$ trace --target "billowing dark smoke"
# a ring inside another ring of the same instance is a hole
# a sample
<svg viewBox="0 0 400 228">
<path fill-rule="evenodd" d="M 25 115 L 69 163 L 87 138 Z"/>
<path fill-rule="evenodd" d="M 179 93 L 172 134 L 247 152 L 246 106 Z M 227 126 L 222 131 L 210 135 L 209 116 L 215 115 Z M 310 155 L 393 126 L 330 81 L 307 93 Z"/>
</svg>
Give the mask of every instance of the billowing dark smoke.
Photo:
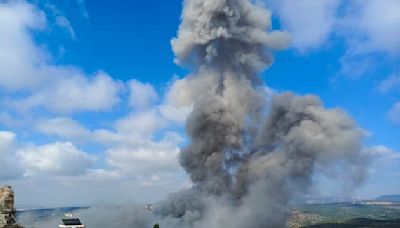
<svg viewBox="0 0 400 228">
<path fill-rule="evenodd" d="M 208 227 L 212 228 L 225 227 L 241 228 L 246 227 L 283 227 L 288 214 L 288 204 L 308 191 L 312 185 L 312 177 L 316 171 L 328 174 L 336 172 L 344 173 L 349 179 L 349 183 L 356 185 L 364 179 L 362 155 L 360 149 L 361 132 L 346 114 L 336 109 L 330 110 L 324 109 L 320 100 L 314 96 L 299 96 L 289 93 L 274 96 L 268 106 L 264 87 L 258 74 L 273 63 L 272 52 L 288 47 L 290 39 L 285 32 L 271 31 L 271 13 L 260 4 L 250 0 L 185 0 L 182 21 L 177 38 L 172 41 L 177 63 L 193 70 L 193 74 L 185 79 L 186 88 L 193 98 L 194 108 L 187 121 L 186 128 L 190 143 L 180 154 L 180 164 L 190 176 L 194 186 L 190 189 L 173 195 L 169 199 L 157 206 L 157 213 L 162 216 L 161 227 Z"/>
<path fill-rule="evenodd" d="M 81 217 L 84 222 L 94 227 L 149 227 L 158 222 L 162 228 L 218 228 L 222 227 L 239 228 L 279 228 L 284 227 L 290 210 L 290 203 L 306 194 L 312 187 L 315 174 L 339 177 L 349 190 L 364 180 L 364 157 L 361 152 L 360 144 L 362 134 L 355 124 L 345 113 L 338 109 L 325 109 L 317 96 L 297 96 L 291 93 L 278 94 L 266 99 L 265 87 L 258 75 L 273 63 L 273 52 L 286 48 L 291 40 L 286 32 L 272 31 L 270 12 L 254 0 L 185 0 L 182 21 L 177 38 L 172 41 L 177 63 L 192 70 L 193 74 L 175 83 L 176 94 L 184 94 L 182 98 L 186 103 L 195 104 L 186 124 L 186 129 L 190 142 L 180 153 L 179 162 L 194 183 L 192 188 L 173 194 L 166 200 L 156 204 L 154 213 L 145 213 L 144 208 L 129 207 L 97 209 L 92 208 L 82 212 Z"/>
</svg>

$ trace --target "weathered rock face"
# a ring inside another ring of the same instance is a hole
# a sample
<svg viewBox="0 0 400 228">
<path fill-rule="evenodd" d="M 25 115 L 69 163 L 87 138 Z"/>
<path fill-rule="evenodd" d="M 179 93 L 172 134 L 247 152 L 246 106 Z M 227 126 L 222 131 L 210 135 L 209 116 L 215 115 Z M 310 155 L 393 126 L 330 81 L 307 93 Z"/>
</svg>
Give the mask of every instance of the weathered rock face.
<svg viewBox="0 0 400 228">
<path fill-rule="evenodd" d="M 9 186 L 0 186 L 0 228 L 22 228 L 22 227 L 16 224 L 16 211 L 14 207 L 14 193 L 11 187 Z"/>
</svg>

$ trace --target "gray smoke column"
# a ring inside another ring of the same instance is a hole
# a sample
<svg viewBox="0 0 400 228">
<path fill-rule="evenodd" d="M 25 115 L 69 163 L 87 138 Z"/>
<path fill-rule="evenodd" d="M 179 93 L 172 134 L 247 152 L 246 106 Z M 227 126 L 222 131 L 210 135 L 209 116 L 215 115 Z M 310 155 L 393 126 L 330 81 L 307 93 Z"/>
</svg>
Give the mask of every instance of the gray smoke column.
<svg viewBox="0 0 400 228">
<path fill-rule="evenodd" d="M 289 211 L 288 204 L 308 191 L 312 185 L 312 178 L 315 172 L 321 172 L 327 175 L 343 174 L 351 185 L 358 185 L 364 178 L 364 159 L 360 151 L 361 132 L 349 117 L 343 112 L 337 109 L 326 110 L 317 96 L 299 96 L 289 93 L 274 96 L 267 106 L 264 85 L 257 75 L 273 63 L 273 52 L 286 48 L 290 42 L 289 34 L 271 29 L 271 13 L 261 4 L 248 0 L 185 0 L 178 37 L 172 41 L 177 63 L 192 70 L 193 74 L 185 78 L 185 94 L 190 94 L 194 105 L 193 110 L 186 123 L 186 130 L 190 140 L 189 145 L 180 152 L 180 163 L 193 181 L 193 188 L 172 195 L 165 201 L 158 205 L 156 214 L 162 217 L 161 227 L 207 227 L 211 228 L 226 227 L 240 228 L 247 227 L 283 227 Z"/>
</svg>

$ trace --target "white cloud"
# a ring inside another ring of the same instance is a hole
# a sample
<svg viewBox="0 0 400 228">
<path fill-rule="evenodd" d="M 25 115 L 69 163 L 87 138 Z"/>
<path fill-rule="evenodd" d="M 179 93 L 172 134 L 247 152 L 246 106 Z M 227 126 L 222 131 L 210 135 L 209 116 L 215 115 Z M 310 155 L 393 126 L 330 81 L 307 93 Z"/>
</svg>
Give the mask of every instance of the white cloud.
<svg viewBox="0 0 400 228">
<path fill-rule="evenodd" d="M 203 79 L 204 85 L 194 86 L 191 85 L 195 83 L 199 84 L 199 81 L 193 80 L 190 76 L 186 78 L 175 80 L 170 87 L 166 95 L 166 102 L 164 103 L 177 107 L 187 107 L 192 105 L 198 97 L 201 94 L 208 90 L 207 86 L 211 86 L 215 83 L 213 75 L 208 75 L 207 74 L 208 78 Z"/>
<path fill-rule="evenodd" d="M 180 150 L 178 145 L 183 142 L 183 138 L 175 132 L 164 131 L 171 123 L 165 120 L 157 108 L 145 112 L 132 113 L 116 122 L 113 130 L 94 130 L 93 137 L 96 141 L 109 146 L 104 156 L 107 166 L 107 172 L 117 173 L 121 177 L 133 178 L 138 181 L 138 184 L 149 187 L 153 187 L 157 185 L 164 184 L 164 186 L 172 186 L 177 184 L 178 177 L 181 171 L 178 161 L 177 156 Z"/>
<path fill-rule="evenodd" d="M 182 126 L 186 119 L 192 108 L 191 98 L 185 98 L 187 87 L 179 85 L 185 84 L 186 80 L 178 80 L 173 83 L 171 87 L 167 91 L 165 97 L 160 104 L 154 103 L 158 96 L 154 89 L 151 85 L 142 83 L 137 81 L 132 81 L 129 83 L 131 88 L 130 99 L 130 104 L 137 108 L 126 116 L 119 119 L 115 122 L 113 131 L 99 129 L 93 132 L 98 140 L 126 142 L 130 140 L 130 144 L 141 145 L 140 141 L 144 142 L 152 139 L 155 134 L 171 126 Z"/>
<path fill-rule="evenodd" d="M 130 93 L 127 101 L 133 109 L 125 116 L 121 117 L 113 113 L 109 118 L 118 118 L 112 123 L 104 123 L 110 128 L 88 129 L 78 122 L 80 115 L 72 117 L 72 113 L 88 111 L 109 111 L 121 102 L 120 96 L 126 85 L 103 72 L 88 74 L 78 67 L 65 65 L 55 64 L 51 53 L 45 48 L 46 44 L 37 44 L 31 32 L 47 30 L 49 26 L 60 26 L 75 38 L 75 33 L 68 19 L 58 12 L 45 12 L 54 14 L 50 17 L 34 6 L 24 1 L 10 1 L 4 2 L 0 1 L 0 75 L 0 87 L 1 91 L 0 106 L 0 121 L 2 125 L 20 129 L 27 133 L 24 141 L 18 141 L 15 134 L 11 132 L 0 132 L 0 176 L 0 180 L 11 179 L 25 196 L 25 200 L 42 195 L 46 192 L 52 193 L 57 192 L 58 198 L 53 201 L 59 201 L 70 193 L 83 196 L 79 199 L 102 197 L 105 192 L 115 201 L 114 192 L 109 190 L 111 185 L 121 189 L 138 189 L 141 195 L 148 195 L 150 199 L 181 188 L 181 183 L 185 177 L 181 172 L 177 158 L 180 143 L 184 140 L 179 135 L 168 130 L 182 125 L 192 107 L 175 103 L 169 96 L 160 98 L 155 89 L 149 84 L 133 80 L 127 83 Z M 40 145 L 35 142 L 37 132 L 59 137 L 58 141 Z M 95 146 L 96 157 L 73 145 L 83 139 L 87 146 Z M 47 119 L 43 116 L 54 116 L 52 112 L 58 113 L 61 117 Z M 86 189 L 75 189 L 76 185 Z M 157 186 L 163 186 L 162 192 Z M 79 1 L 83 7 L 84 1 Z M 100 191 L 93 193 L 99 187 Z M 83 197 L 87 193 L 91 195 Z"/>
<path fill-rule="evenodd" d="M 303 0 L 294 1 L 288 0 L 266 0 L 281 20 L 284 28 L 289 30 L 293 38 L 293 46 L 300 50 L 307 51 L 307 50 L 320 47 L 328 41 L 330 36 L 335 33 L 342 35 L 349 42 L 349 53 L 358 53 L 383 52 L 393 54 L 400 54 L 400 42 L 397 41 L 400 36 L 400 28 L 397 23 L 400 19 L 400 2 L 396 0 L 358 0 L 346 2 L 338 0 L 315 1 Z M 345 7 L 344 14 L 339 14 L 338 11 L 341 6 Z"/>
<path fill-rule="evenodd" d="M 115 125 L 116 130 L 121 133 L 128 134 L 138 134 L 149 137 L 150 136 L 167 125 L 167 123 L 159 114 L 157 110 L 151 110 L 137 113 L 133 113 L 117 121 Z"/>
<path fill-rule="evenodd" d="M 142 146 L 134 147 L 128 147 L 130 146 L 111 148 L 106 153 L 106 160 L 109 165 L 125 175 L 132 176 L 141 176 L 154 177 L 154 175 L 161 175 L 167 173 L 172 173 L 177 172 L 180 170 L 177 158 L 179 151 L 175 141 L 176 139 L 167 138 L 159 142 L 149 142 Z"/>
<path fill-rule="evenodd" d="M 165 97 L 161 104 L 155 104 L 159 97 L 152 85 L 135 80 L 131 80 L 128 84 L 130 88 L 130 97 L 129 101 L 130 105 L 136 109 L 135 116 L 140 115 L 140 112 L 146 113 L 147 112 L 153 114 L 150 116 L 154 117 L 154 114 L 158 115 L 156 118 L 165 122 L 172 122 L 176 124 L 183 124 L 192 109 L 193 95 L 188 89 L 187 84 L 187 80 L 183 79 L 181 80 L 175 80 L 168 89 L 165 95 Z M 163 125 L 162 121 L 156 121 L 158 124 Z"/>
<path fill-rule="evenodd" d="M 365 184 L 358 192 L 359 194 L 364 195 L 368 197 L 375 197 L 384 194 L 396 194 L 400 191 L 400 187 L 398 184 L 398 174 L 400 174 L 400 153 L 384 145 L 377 145 L 365 149 L 365 153 L 370 156 L 370 161 L 368 165 L 369 175 L 368 179 Z"/>
<path fill-rule="evenodd" d="M 91 132 L 82 126 L 76 121 L 72 119 L 63 117 L 62 117 L 57 118 L 44 120 L 39 121 L 36 125 L 35 128 L 40 132 L 45 134 L 54 135 L 66 138 L 73 139 L 85 139 L 89 137 L 90 133 Z"/>
<path fill-rule="evenodd" d="M 175 132 L 166 132 L 161 134 L 163 138 L 160 140 L 153 139 L 153 135 L 149 135 L 144 137 L 135 133 L 102 130 L 94 132 L 98 141 L 102 143 L 109 143 L 110 146 L 105 153 L 104 158 L 106 165 L 105 169 L 101 171 L 96 171 L 100 178 L 109 177 L 123 182 L 127 179 L 134 179 L 139 186 L 153 188 L 160 185 L 164 188 L 172 188 L 179 189 L 181 182 L 186 181 L 179 165 L 177 156 L 180 150 L 178 145 L 183 142 L 183 138 Z"/>
<path fill-rule="evenodd" d="M 365 149 L 366 154 L 370 157 L 371 161 L 369 165 L 370 173 L 373 178 L 393 178 L 392 173 L 400 173 L 400 153 L 384 145 L 379 145 L 371 147 Z"/>
<path fill-rule="evenodd" d="M 16 145 L 15 146 L 16 135 L 12 132 L 4 131 L 0 131 L 0 180 L 6 180 L 15 178 L 19 177 L 22 173 L 20 168 L 17 162 L 16 161 L 15 153 Z"/>
<path fill-rule="evenodd" d="M 346 39 L 347 45 L 347 51 L 341 60 L 342 68 L 341 73 L 354 77 L 358 77 L 370 72 L 382 63 L 386 59 L 390 59 L 400 54 L 400 44 L 397 37 L 400 37 L 400 28 L 397 23 L 400 19 L 400 2 L 396 0 L 358 0 L 349 2 L 347 6 L 345 17 L 341 19 L 338 28 L 338 34 Z"/>
<path fill-rule="evenodd" d="M 400 42 L 397 41 L 400 36 L 400 28 L 398 21 L 400 21 L 400 1 L 394 0 L 356 0 L 352 1 L 330 0 L 321 1 L 299 0 L 295 1 L 287 0 L 265 0 L 280 19 L 283 29 L 287 29 L 293 38 L 293 47 L 302 53 L 318 49 L 327 45 L 332 37 L 339 37 L 343 38 L 347 45 L 345 53 L 340 60 L 341 68 L 339 72 L 344 75 L 356 78 L 371 72 L 379 66 L 382 62 L 400 55 Z"/>
<path fill-rule="evenodd" d="M 18 193 L 17 204 L 20 205 L 49 207 L 70 206 L 71 202 L 79 202 L 80 204 L 93 205 L 108 203 L 124 203 L 130 200 L 142 202 L 149 202 L 161 199 L 169 193 L 181 189 L 187 180 L 180 170 L 176 157 L 179 150 L 177 146 L 183 139 L 175 133 L 165 133 L 163 139 L 157 141 L 148 139 L 137 145 L 121 142 L 111 146 L 105 154 L 97 154 L 97 159 L 104 159 L 104 165 L 100 167 L 94 166 L 95 158 L 67 142 L 57 142 L 39 146 L 34 145 L 26 146 L 16 142 L 16 135 L 11 132 L 0 132 L 0 173 L 0 180 L 7 180 L 7 183 L 11 184 Z M 122 194 L 123 198 L 115 196 L 115 188 Z M 9 172 L 14 168 L 14 173 Z M 110 134 L 118 134 L 110 131 Z M 25 178 L 21 178 L 24 173 Z"/>
<path fill-rule="evenodd" d="M 2 111 L 4 112 L 0 112 L 0 124 L 4 126 L 6 126 L 12 128 L 26 126 L 25 120 L 23 120 L 19 118 L 17 118 L 6 111 Z"/>
<path fill-rule="evenodd" d="M 293 46 L 301 51 L 306 51 L 313 49 L 320 48 L 329 38 L 332 32 L 335 23 L 337 10 L 340 2 L 340 0 L 327 0 L 321 1 L 299 0 L 295 1 L 289 0 L 267 0 L 271 5 L 272 7 L 277 13 L 282 22 L 284 29 L 287 29 L 291 34 L 293 42 Z"/>
<path fill-rule="evenodd" d="M 20 1 L 8 1 L 5 3 L 0 3 L 0 51 L 0 87 L 10 91 L 17 91 L 24 95 L 18 99 L 11 96 L 9 103 L 19 109 L 28 109 L 36 107 L 42 107 L 51 111 L 60 112 L 97 111 L 109 110 L 119 102 L 119 92 L 121 88 L 120 83 L 104 73 L 98 73 L 94 76 L 90 76 L 73 66 L 56 65 L 51 63 L 51 54 L 34 42 L 32 37 L 31 30 L 46 28 L 46 18 L 43 12 L 39 10 L 33 5 Z M 57 23 L 64 26 L 68 26 L 67 20 L 59 19 Z"/>
<path fill-rule="evenodd" d="M 153 142 L 154 138 L 156 134 L 164 134 L 163 131 L 170 127 L 174 124 L 164 118 L 157 108 L 152 109 L 147 111 L 135 113 L 131 113 L 126 116 L 119 119 L 115 121 L 113 128 L 112 130 L 104 129 L 97 129 L 93 131 L 91 137 L 95 142 L 110 146 L 127 146 L 127 145 L 136 147 L 143 146 L 150 142 Z"/>
<path fill-rule="evenodd" d="M 398 103 L 395 103 L 391 109 L 390 108 L 389 115 L 388 113 L 390 119 L 395 123 L 399 123 L 400 125 L 400 102 L 396 102 Z"/>
<path fill-rule="evenodd" d="M 379 160 L 384 162 L 382 163 L 393 161 L 399 161 L 400 163 L 400 153 L 398 153 L 394 151 L 386 146 L 382 145 L 378 145 L 366 149 L 365 151 L 368 155 L 374 159 L 374 161 L 378 161 Z"/>
<path fill-rule="evenodd" d="M 174 80 L 171 84 L 166 93 L 165 99 L 163 103 L 159 107 L 161 115 L 168 120 L 179 124 L 183 124 L 186 120 L 192 109 L 193 104 L 197 97 L 195 95 L 200 94 L 204 91 L 192 91 L 193 86 L 190 86 L 190 83 L 194 83 L 190 79 L 184 78 L 185 79 Z M 201 90 L 205 88 L 201 88 Z"/>
<path fill-rule="evenodd" d="M 392 90 L 400 88 L 400 75 L 392 75 L 390 76 L 381 82 L 378 88 L 378 91 L 381 93 L 386 93 L 392 91 Z"/>
<path fill-rule="evenodd" d="M 50 175 L 65 175 L 67 176 L 80 175 L 86 172 L 95 163 L 95 158 L 80 150 L 70 143 L 58 142 L 41 146 L 32 146 L 18 150 L 18 157 L 25 170 L 25 176 L 34 176 L 39 174 Z"/>
<path fill-rule="evenodd" d="M 163 135 L 171 135 L 168 129 L 179 127 L 183 122 L 177 122 L 166 117 L 161 108 L 172 107 L 163 103 L 161 106 L 154 106 L 150 109 L 137 112 L 132 112 L 116 120 L 110 124 L 112 128 L 97 128 L 90 130 L 77 121 L 68 117 L 60 117 L 49 119 L 32 120 L 33 126 L 36 131 L 44 134 L 57 136 L 63 139 L 67 139 L 79 143 L 99 143 L 105 146 L 124 146 L 128 145 L 137 147 L 145 145 L 150 142 L 155 142 L 153 137 Z M 183 116 L 179 111 L 175 111 L 176 116 L 170 118 L 180 118 L 184 121 L 187 115 Z M 10 121 L 8 115 L 4 115 L 4 121 Z M 2 119 L 0 114 L 0 116 L 0 122 Z"/>
<path fill-rule="evenodd" d="M 129 102 L 130 106 L 139 110 L 141 110 L 146 109 L 150 107 L 157 101 L 158 97 L 158 95 L 152 85 L 135 80 L 130 80 L 128 84 L 130 91 Z"/>
<path fill-rule="evenodd" d="M 359 0 L 357 1 L 353 1 L 351 15 L 346 19 L 348 28 L 354 30 L 354 35 L 357 39 L 351 44 L 354 45 L 353 49 L 357 52 L 364 53 L 375 52 L 375 51 L 393 54 L 400 54 L 400 43 L 397 38 L 400 37 L 400 27 L 398 22 L 400 21 L 400 2 L 396 0 Z"/>
<path fill-rule="evenodd" d="M 366 73 L 371 72 L 378 66 L 377 58 L 376 58 L 372 56 L 368 56 L 352 52 L 349 48 L 344 55 L 340 60 L 341 67 L 340 72 L 342 74 L 354 79 L 360 78 L 362 76 Z"/>
<path fill-rule="evenodd" d="M 8 89 L 31 88 L 36 86 L 40 83 L 44 81 L 44 75 L 39 73 L 41 64 L 47 62 L 46 53 L 33 43 L 31 37 L 30 30 L 35 29 L 43 29 L 46 23 L 44 14 L 33 6 L 29 4 L 17 1 L 8 1 L 5 3 L 0 3 L 0 86 Z"/>
<path fill-rule="evenodd" d="M 170 179 L 177 175 L 180 171 L 177 156 L 180 150 L 178 146 L 184 140 L 178 133 L 167 131 L 167 128 L 174 124 L 165 119 L 156 106 L 149 110 L 140 112 L 132 113 L 116 121 L 113 130 L 108 130 L 100 129 L 93 131 L 93 137 L 96 141 L 109 146 L 104 156 L 109 171 L 114 171 L 122 176 L 136 178 L 141 184 L 148 185 L 164 182 L 156 179 L 160 176 L 167 178 L 165 180 Z"/>
<path fill-rule="evenodd" d="M 62 68 L 60 69 L 48 69 L 55 72 L 55 76 L 58 76 L 57 80 L 48 83 L 47 86 L 27 97 L 20 99 L 14 99 L 8 103 L 17 109 L 25 111 L 37 107 L 43 107 L 48 110 L 60 113 L 68 113 L 82 111 L 103 111 L 108 110 L 118 104 L 120 100 L 119 96 L 121 84 L 115 81 L 108 75 L 103 73 L 99 73 L 90 78 L 77 72 L 73 69 Z"/>
<path fill-rule="evenodd" d="M 180 190 L 185 187 L 183 184 L 186 179 L 168 175 L 160 175 L 161 180 L 157 180 L 157 176 L 146 178 L 150 181 L 146 181 L 135 178 L 126 178 L 117 173 L 103 170 L 89 170 L 86 174 L 81 176 L 53 177 L 38 178 L 32 179 L 33 178 L 19 180 L 8 182 L 18 194 L 16 201 L 17 208 L 25 208 L 64 207 L 68 207 L 72 204 L 95 206 L 135 204 L 140 204 L 140 208 L 144 208 L 144 204 L 150 202 L 156 202 L 165 198 L 169 194 Z"/>
<path fill-rule="evenodd" d="M 4 131 L 0 131 L 0 152 L 2 157 L 6 155 L 7 152 L 12 150 L 16 136 L 13 132 Z"/>
<path fill-rule="evenodd" d="M 378 181 L 377 178 L 390 182 L 394 181 L 393 178 L 398 179 L 391 174 L 396 173 L 400 174 L 400 153 L 395 151 L 392 149 L 384 145 L 378 145 L 365 149 L 366 154 L 369 156 L 370 160 L 369 168 L 370 178 L 370 182 L 374 182 Z"/>
<path fill-rule="evenodd" d="M 160 108 L 160 112 L 164 118 L 170 121 L 172 121 L 179 124 L 183 124 L 186 120 L 188 115 L 189 115 L 192 110 L 192 106 L 183 106 L 181 107 L 175 106 L 171 104 L 165 104 L 158 107 Z"/>
</svg>

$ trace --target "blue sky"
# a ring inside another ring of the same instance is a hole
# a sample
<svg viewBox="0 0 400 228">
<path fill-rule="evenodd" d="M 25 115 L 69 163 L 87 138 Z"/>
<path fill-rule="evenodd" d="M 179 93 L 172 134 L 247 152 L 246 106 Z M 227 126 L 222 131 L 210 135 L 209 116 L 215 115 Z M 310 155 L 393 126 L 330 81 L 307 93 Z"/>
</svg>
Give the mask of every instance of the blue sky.
<svg viewBox="0 0 400 228">
<path fill-rule="evenodd" d="M 178 91 L 180 81 L 189 71 L 176 65 L 170 42 L 178 29 L 182 4 L 181 0 L 159 1 L 101 1 L 85 0 L 7 1 L 0 1 L 0 153 L 5 159 L 0 162 L 0 184 L 12 184 L 20 197 L 17 202 L 23 206 L 42 206 L 65 205 L 71 202 L 78 204 L 96 204 L 108 197 L 111 203 L 159 199 L 171 192 L 191 184 L 177 164 L 176 157 L 180 147 L 185 143 L 184 121 L 191 107 L 178 101 L 185 95 Z M 396 182 L 400 175 L 400 68 L 400 41 L 400 3 L 396 0 L 343 1 L 337 0 L 315 1 L 265 0 L 265 4 L 272 10 L 274 29 L 288 30 L 292 37 L 292 47 L 275 55 L 275 63 L 261 75 L 267 85 L 275 92 L 292 91 L 299 94 L 318 94 L 328 108 L 341 108 L 350 114 L 365 132 L 364 150 L 375 158 L 370 170 L 371 176 L 366 185 L 354 194 L 369 197 L 384 194 L 400 193 L 400 184 Z M 121 193 L 118 197 L 109 189 L 110 184 Z M 83 186 L 78 190 L 73 188 L 77 185 Z"/>
</svg>

